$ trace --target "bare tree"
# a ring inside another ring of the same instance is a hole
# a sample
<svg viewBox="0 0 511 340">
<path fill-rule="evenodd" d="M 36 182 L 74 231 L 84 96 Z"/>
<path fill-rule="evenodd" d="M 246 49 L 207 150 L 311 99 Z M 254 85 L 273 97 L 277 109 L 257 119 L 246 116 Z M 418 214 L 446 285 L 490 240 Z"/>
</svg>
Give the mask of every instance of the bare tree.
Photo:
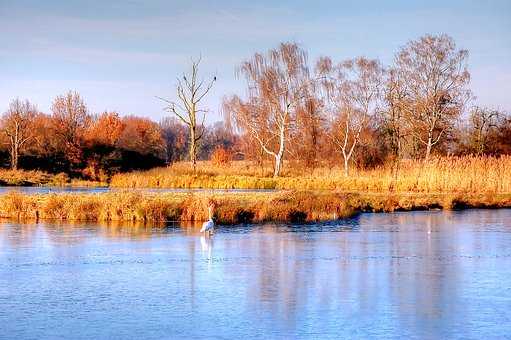
<svg viewBox="0 0 511 340">
<path fill-rule="evenodd" d="M 226 113 L 232 118 L 239 129 L 247 133 L 258 142 L 261 149 L 274 159 L 274 177 L 278 177 L 280 174 L 290 132 L 294 127 L 297 108 L 307 94 L 306 87 L 310 85 L 309 75 L 306 52 L 294 43 L 282 43 L 278 48 L 271 50 L 265 55 L 257 53 L 250 60 L 243 62 L 238 71 L 238 76 L 243 75 L 247 83 L 248 98 L 244 101 L 236 95 L 225 102 Z"/>
<path fill-rule="evenodd" d="M 460 114 L 464 105 L 471 94 L 467 88 L 470 77 L 467 67 L 468 52 L 464 50 L 458 50 L 452 38 L 446 35 L 433 36 L 427 35 L 415 41 L 410 42 L 400 50 L 396 57 L 395 64 L 395 70 L 399 73 L 401 90 L 405 95 L 400 102 L 399 106 L 403 113 L 415 139 L 425 146 L 425 161 L 428 160 L 433 146 L 437 144 L 448 129 L 452 127 L 454 122 Z"/>
<path fill-rule="evenodd" d="M 2 122 L 2 130 L 8 138 L 11 166 L 14 171 L 18 168 L 19 157 L 28 142 L 34 137 L 33 128 L 33 121 L 37 111 L 36 107 L 27 100 L 23 101 L 19 99 L 15 99 L 10 104 L 8 111 L 3 115 Z"/>
<path fill-rule="evenodd" d="M 493 110 L 476 106 L 471 110 L 469 119 L 470 133 L 471 144 L 474 148 L 477 154 L 483 154 L 486 150 L 488 146 L 488 138 L 491 132 L 497 128 L 499 118 L 502 114 L 497 110 Z"/>
<path fill-rule="evenodd" d="M 322 78 L 321 83 L 325 91 L 326 111 L 330 114 L 332 127 L 329 135 L 342 154 L 343 158 L 345 176 L 349 176 L 349 163 L 360 140 L 362 131 L 375 116 L 377 112 L 377 106 L 379 101 L 384 70 L 377 60 L 371 60 L 361 57 L 343 62 L 335 66 L 329 58 L 323 57 L 318 62 L 317 69 Z"/>
<path fill-rule="evenodd" d="M 200 59 L 192 62 L 191 72 L 187 75 L 183 74 L 182 79 L 178 78 L 176 86 L 178 101 L 173 101 L 162 98 L 158 98 L 169 104 L 165 109 L 176 116 L 188 127 L 189 133 L 189 152 L 191 164 L 194 171 L 196 170 L 196 166 L 198 147 L 199 143 L 203 136 L 205 129 L 204 123 L 207 110 L 199 108 L 199 105 L 202 99 L 208 94 L 216 80 L 215 75 L 210 82 L 205 83 L 205 81 L 200 79 L 198 74 Z M 202 118 L 198 117 L 202 114 Z M 200 118 L 200 124 L 198 121 Z"/>
</svg>

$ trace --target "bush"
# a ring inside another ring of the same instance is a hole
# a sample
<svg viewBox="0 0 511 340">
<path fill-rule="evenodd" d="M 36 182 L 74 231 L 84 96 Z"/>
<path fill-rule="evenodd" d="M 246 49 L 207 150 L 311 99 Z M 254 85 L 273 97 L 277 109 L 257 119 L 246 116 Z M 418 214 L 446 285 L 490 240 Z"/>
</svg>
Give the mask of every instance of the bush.
<svg viewBox="0 0 511 340">
<path fill-rule="evenodd" d="M 211 160 L 214 166 L 229 166 L 232 160 L 232 152 L 228 149 L 221 147 L 216 147 L 211 156 Z"/>
</svg>

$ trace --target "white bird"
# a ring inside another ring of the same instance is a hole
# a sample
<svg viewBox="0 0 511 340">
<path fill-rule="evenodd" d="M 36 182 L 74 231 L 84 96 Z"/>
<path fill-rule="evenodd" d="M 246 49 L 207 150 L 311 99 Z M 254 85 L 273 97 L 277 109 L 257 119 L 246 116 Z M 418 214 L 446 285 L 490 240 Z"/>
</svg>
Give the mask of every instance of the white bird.
<svg viewBox="0 0 511 340">
<path fill-rule="evenodd" d="M 213 219 L 213 211 L 214 205 L 212 204 L 210 204 L 208 208 L 209 220 L 203 223 L 202 227 L 200 231 L 202 233 L 204 233 L 208 235 L 209 236 L 213 233 L 215 225 L 215 223 Z"/>
</svg>

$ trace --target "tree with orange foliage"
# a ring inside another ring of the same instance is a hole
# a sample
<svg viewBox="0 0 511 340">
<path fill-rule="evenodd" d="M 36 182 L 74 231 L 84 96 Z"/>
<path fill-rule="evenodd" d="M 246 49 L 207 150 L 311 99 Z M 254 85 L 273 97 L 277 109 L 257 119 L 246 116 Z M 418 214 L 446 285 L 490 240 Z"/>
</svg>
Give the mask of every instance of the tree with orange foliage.
<svg viewBox="0 0 511 340">
<path fill-rule="evenodd" d="M 123 149 L 133 151 L 144 155 L 148 155 L 150 154 L 162 158 L 164 157 L 165 145 L 159 125 L 149 119 L 135 116 L 128 116 L 123 118 L 122 122 L 124 126 L 124 128 L 118 140 L 117 146 Z"/>
<path fill-rule="evenodd" d="M 94 120 L 90 125 L 85 132 L 85 139 L 94 143 L 106 145 L 110 146 L 114 146 L 117 142 L 121 135 L 125 127 L 125 126 L 118 113 L 116 112 L 107 112 L 105 111 Z"/>
</svg>

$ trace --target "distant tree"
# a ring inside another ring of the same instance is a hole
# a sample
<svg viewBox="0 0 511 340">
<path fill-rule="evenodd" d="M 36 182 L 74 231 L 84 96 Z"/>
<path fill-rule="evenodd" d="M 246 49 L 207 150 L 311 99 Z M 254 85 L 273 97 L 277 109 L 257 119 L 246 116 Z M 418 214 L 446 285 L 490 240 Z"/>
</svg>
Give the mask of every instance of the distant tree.
<svg viewBox="0 0 511 340">
<path fill-rule="evenodd" d="M 321 100 L 315 92 L 313 86 L 310 87 L 310 93 L 306 95 L 302 104 L 297 107 L 296 128 L 294 132 L 296 135 L 292 137 L 293 142 L 290 148 L 295 159 L 303 163 L 306 168 L 312 170 L 317 166 L 322 154 L 325 155 L 327 151 L 324 141 L 325 133 L 325 119 Z"/>
<path fill-rule="evenodd" d="M 36 107 L 27 100 L 23 101 L 19 99 L 15 99 L 10 103 L 8 111 L 3 115 L 1 125 L 3 131 L 8 139 L 11 168 L 15 171 L 18 167 L 19 157 L 21 152 L 26 148 L 28 142 L 32 140 L 34 136 L 33 125 L 33 120 L 37 112 Z"/>
<path fill-rule="evenodd" d="M 345 176 L 349 176 L 349 164 L 360 141 L 363 131 L 371 120 L 375 119 L 378 107 L 383 79 L 383 68 L 377 60 L 371 60 L 361 57 L 334 65 L 329 58 L 324 57 L 320 59 L 317 66 L 318 72 L 322 77 L 321 82 L 325 92 L 326 108 L 331 118 L 331 129 L 329 135 L 342 154 L 343 159 Z"/>
<path fill-rule="evenodd" d="M 88 113 L 87 108 L 82 98 L 77 92 L 70 91 L 65 95 L 57 96 L 52 105 L 52 118 L 54 131 L 65 154 L 72 168 L 78 166 L 82 160 L 82 149 L 83 135 L 90 122 L 90 116 Z"/>
<path fill-rule="evenodd" d="M 160 121 L 159 125 L 162 132 L 162 137 L 165 143 L 166 164 L 169 164 L 173 162 L 183 160 L 187 157 L 187 153 L 189 137 L 188 127 L 175 117 L 166 117 Z"/>
<path fill-rule="evenodd" d="M 433 36 L 427 35 L 410 42 L 397 53 L 394 68 L 400 80 L 398 84 L 401 88 L 397 91 L 404 95 L 400 100 L 398 105 L 406 120 L 414 139 L 425 146 L 424 159 L 428 160 L 433 146 L 437 144 L 445 133 L 451 128 L 461 113 L 463 107 L 471 94 L 467 88 L 470 77 L 467 67 L 468 52 L 464 50 L 458 50 L 453 39 L 446 35 Z"/>
<path fill-rule="evenodd" d="M 404 87 L 401 83 L 400 73 L 391 67 L 386 74 L 383 90 L 383 98 L 384 106 L 381 111 L 382 125 L 383 134 L 389 142 L 393 162 L 396 167 L 403 156 L 403 144 L 408 133 L 406 128 L 406 124 L 401 106 L 405 97 Z"/>
<path fill-rule="evenodd" d="M 159 98 L 168 104 L 166 110 L 176 116 L 188 127 L 189 133 L 189 153 L 192 166 L 195 172 L 197 158 L 198 146 L 200 141 L 203 136 L 205 129 L 204 122 L 207 111 L 199 107 L 201 100 L 208 94 L 216 80 L 216 75 L 211 81 L 207 82 L 198 78 L 198 74 L 200 59 L 196 61 L 192 61 L 192 66 L 189 74 L 183 74 L 182 79 L 177 78 L 177 93 L 178 101 L 173 101 L 162 98 Z M 202 114 L 202 118 L 198 117 Z"/>
<path fill-rule="evenodd" d="M 499 117 L 503 115 L 499 111 L 486 108 L 476 107 L 471 110 L 469 118 L 469 136 L 471 149 L 477 154 L 483 154 L 487 151 L 489 140 L 493 132 L 497 129 L 499 121 Z"/>
<path fill-rule="evenodd" d="M 92 180 L 107 181 L 110 176 L 119 170 L 118 164 L 120 160 L 117 159 L 115 151 L 116 151 L 118 142 L 124 130 L 125 125 L 117 112 L 104 112 L 101 114 L 93 117 L 90 124 L 87 127 L 84 133 L 84 144 L 82 147 L 82 151 L 85 162 L 85 167 L 82 171 L 82 175 Z"/>
<path fill-rule="evenodd" d="M 159 125 L 149 119 L 135 116 L 128 116 L 123 118 L 122 122 L 124 126 L 122 133 L 119 138 L 117 146 L 122 149 L 136 152 L 142 155 L 152 155 L 159 158 L 164 158 L 165 145 Z"/>
<path fill-rule="evenodd" d="M 307 93 L 306 88 L 310 83 L 306 52 L 294 43 L 282 43 L 278 48 L 271 50 L 265 55 L 257 53 L 249 60 L 243 62 L 238 71 L 238 76 L 244 76 L 247 84 L 248 99 L 244 100 L 237 96 L 227 99 L 224 104 L 226 112 L 240 130 L 248 134 L 256 141 L 264 152 L 274 159 L 274 177 L 278 177 L 281 171 L 287 144 L 291 135 L 291 130 L 295 128 L 297 109 Z"/>
<path fill-rule="evenodd" d="M 210 126 L 204 135 L 199 154 L 199 158 L 204 159 L 210 159 L 215 149 L 219 148 L 231 151 L 236 142 L 236 137 L 232 131 L 228 128 L 224 122 L 219 121 Z"/>
<path fill-rule="evenodd" d="M 499 119 L 498 124 L 496 131 L 495 149 L 497 154 L 502 154 L 511 155 L 511 115 L 507 112 L 502 112 Z"/>
</svg>

